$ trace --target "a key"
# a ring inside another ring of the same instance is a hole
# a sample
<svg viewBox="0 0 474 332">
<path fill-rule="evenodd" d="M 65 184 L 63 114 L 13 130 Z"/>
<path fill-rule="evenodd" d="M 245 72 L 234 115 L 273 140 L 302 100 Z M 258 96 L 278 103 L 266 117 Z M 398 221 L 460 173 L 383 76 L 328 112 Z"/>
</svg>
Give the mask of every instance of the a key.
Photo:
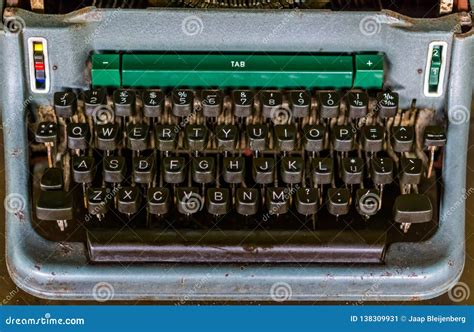
<svg viewBox="0 0 474 332">
<path fill-rule="evenodd" d="M 258 190 L 254 188 L 238 188 L 236 195 L 236 211 L 240 214 L 246 216 L 254 215 L 258 212 L 260 199 Z"/>
<path fill-rule="evenodd" d="M 142 95 L 143 109 L 143 116 L 153 118 L 161 116 L 164 109 L 165 97 L 164 93 L 159 90 L 145 90 Z"/>
<path fill-rule="evenodd" d="M 265 125 L 248 125 L 246 131 L 250 149 L 256 151 L 265 150 L 267 146 L 268 136 L 268 127 Z"/>
<path fill-rule="evenodd" d="M 126 117 L 130 117 L 135 115 L 135 111 L 136 97 L 134 90 L 118 89 L 113 92 L 113 100 L 115 111 L 115 116 Z"/>
<path fill-rule="evenodd" d="M 74 156 L 72 160 L 72 168 L 73 178 L 74 182 L 79 183 L 92 183 L 94 179 L 96 173 L 95 160 L 92 156 Z"/>
<path fill-rule="evenodd" d="M 125 158 L 122 156 L 106 156 L 103 160 L 103 178 L 105 182 L 112 183 L 119 183 L 125 180 L 126 172 L 127 170 Z"/>
<path fill-rule="evenodd" d="M 110 203 L 114 200 L 114 196 L 110 190 L 105 188 L 89 188 L 87 192 L 88 212 L 93 215 L 102 215 L 107 213 L 109 209 Z"/>
<path fill-rule="evenodd" d="M 138 183 L 147 184 L 152 183 L 155 176 L 155 165 L 154 158 L 151 156 L 147 157 L 135 157 L 133 160 L 133 176 L 134 182 Z"/>
<path fill-rule="evenodd" d="M 324 144 L 325 130 L 324 126 L 318 125 L 307 125 L 303 128 L 304 136 L 303 143 L 306 151 L 313 152 L 318 152 L 324 149 Z"/>
<path fill-rule="evenodd" d="M 312 161 L 312 168 L 313 182 L 318 185 L 329 184 L 332 182 L 333 176 L 333 162 L 332 158 L 314 158 Z"/>
<path fill-rule="evenodd" d="M 209 188 L 207 191 L 207 201 L 206 199 L 207 210 L 210 214 L 217 215 L 224 215 L 229 212 L 230 204 L 230 200 L 229 189 L 225 188 Z"/>
<path fill-rule="evenodd" d="M 303 215 L 312 215 L 317 213 L 319 197 L 318 199 L 318 193 L 317 189 L 313 188 L 301 188 L 296 191 L 296 197 L 295 204 L 297 212 Z"/>
<path fill-rule="evenodd" d="M 300 118 L 308 116 L 310 111 L 311 103 L 311 96 L 308 91 L 304 90 L 294 90 L 289 92 L 289 102 L 292 114 L 295 118 Z"/>
<path fill-rule="evenodd" d="M 345 215 L 349 213 L 350 208 L 351 196 L 349 190 L 345 188 L 328 188 L 328 195 L 327 208 L 329 213 L 335 216 Z"/>
<path fill-rule="evenodd" d="M 117 196 L 117 210 L 122 213 L 127 214 L 134 214 L 139 212 L 141 199 L 141 195 L 138 187 L 124 187 L 119 189 Z"/>
<path fill-rule="evenodd" d="M 164 181 L 168 183 L 177 184 L 182 183 L 185 179 L 186 174 L 185 173 L 185 159 L 182 157 L 164 157 L 163 160 L 163 175 Z"/>
<path fill-rule="evenodd" d="M 63 173 L 61 169 L 59 168 L 46 168 L 41 178 L 40 182 L 40 186 L 41 190 L 62 190 L 64 185 L 63 177 Z"/>
<path fill-rule="evenodd" d="M 384 137 L 384 129 L 382 126 L 374 125 L 364 126 L 362 131 L 361 144 L 364 151 L 375 153 L 380 151 L 383 149 Z"/>
<path fill-rule="evenodd" d="M 303 159 L 299 157 L 283 157 L 280 163 L 280 174 L 283 182 L 289 184 L 293 184 L 300 183 L 302 179 L 303 167 Z"/>
<path fill-rule="evenodd" d="M 398 93 L 393 92 L 389 91 L 379 92 L 377 95 L 377 108 L 379 115 L 379 117 L 384 118 L 394 117 L 398 110 L 398 106 L 399 98 Z"/>
<path fill-rule="evenodd" d="M 275 162 L 273 158 L 266 158 L 261 157 L 253 159 L 252 175 L 255 182 L 259 184 L 268 184 L 274 182 L 274 172 Z"/>
<path fill-rule="evenodd" d="M 193 111 L 194 107 L 194 93 L 192 90 L 184 89 L 175 89 L 172 93 L 172 115 L 179 117 L 185 117 L 190 116 Z"/>
<path fill-rule="evenodd" d="M 276 117 L 279 110 L 282 106 L 283 99 L 283 95 L 281 91 L 273 91 L 265 90 L 260 92 L 260 98 L 262 113 L 263 117 L 272 119 L 272 118 Z"/>
<path fill-rule="evenodd" d="M 90 137 L 91 137 L 88 123 L 68 123 L 67 126 L 67 142 L 68 148 L 74 150 L 78 149 L 81 150 L 85 150 L 89 147 L 90 143 Z"/>
<path fill-rule="evenodd" d="M 215 181 L 215 159 L 211 157 L 198 157 L 193 159 L 192 164 L 192 177 L 194 181 L 198 183 L 205 184 L 211 183 Z"/>
<path fill-rule="evenodd" d="M 189 150 L 194 151 L 203 151 L 206 149 L 208 142 L 208 129 L 203 125 L 187 125 L 185 129 L 186 146 Z"/>
<path fill-rule="evenodd" d="M 377 158 L 379 157 L 371 159 L 371 173 L 372 181 L 377 185 L 383 185 L 391 183 L 393 180 L 393 163 L 392 159 L 388 158 Z"/>
<path fill-rule="evenodd" d="M 53 221 L 74 220 L 74 215 L 73 200 L 72 193 L 59 190 L 53 191 L 40 191 L 38 200 L 36 204 L 36 214 L 37 218 L 41 220 Z"/>
<path fill-rule="evenodd" d="M 234 116 L 244 118 L 242 117 L 247 117 L 251 116 L 253 112 L 254 98 L 254 93 L 250 90 L 234 90 L 232 93 L 233 108 Z"/>
<path fill-rule="evenodd" d="M 412 149 L 414 141 L 414 128 L 411 126 L 394 126 L 392 129 L 391 143 L 394 151 L 399 153 L 406 152 L 410 152 Z"/>
<path fill-rule="evenodd" d="M 171 199 L 170 196 L 170 192 L 168 188 L 158 187 L 160 188 L 150 188 L 147 193 L 147 209 L 150 214 L 159 215 L 163 215 L 169 212 Z"/>
<path fill-rule="evenodd" d="M 55 112 L 58 117 L 67 118 L 71 118 L 77 110 L 77 95 L 73 92 L 56 92 L 53 97 L 54 101 L 54 106 Z"/>
<path fill-rule="evenodd" d="M 281 151 L 291 151 L 295 150 L 296 142 L 296 129 L 294 125 L 274 125 L 274 137 L 277 148 Z"/>
<path fill-rule="evenodd" d="M 350 119 L 355 119 L 362 118 L 366 116 L 368 111 L 368 104 L 369 100 L 368 96 L 366 92 L 351 91 L 347 94 L 346 101 L 349 112 L 348 111 L 348 115 Z"/>
<path fill-rule="evenodd" d="M 136 151 L 142 151 L 148 149 L 149 133 L 149 126 L 146 124 L 134 124 L 132 123 L 127 126 L 127 148 Z"/>
<path fill-rule="evenodd" d="M 170 125 L 159 125 L 155 127 L 156 148 L 160 151 L 172 151 L 176 149 L 179 131 L 177 127 Z"/>
<path fill-rule="evenodd" d="M 338 117 L 339 113 L 340 103 L 340 94 L 336 91 L 326 91 L 324 92 L 319 92 L 318 94 L 319 110 L 321 118 L 325 119 L 330 118 L 334 118 Z"/>
<path fill-rule="evenodd" d="M 427 126 L 424 131 L 423 138 L 424 140 L 424 144 L 426 148 L 435 147 L 441 147 L 445 145 L 447 140 L 445 130 L 440 126 Z"/>
<path fill-rule="evenodd" d="M 356 208 L 359 214 L 369 217 L 374 215 L 378 212 L 381 207 L 382 202 L 379 191 L 375 189 L 361 188 L 356 191 Z"/>
<path fill-rule="evenodd" d="M 226 183 L 238 184 L 243 182 L 245 178 L 245 161 L 243 157 L 225 157 L 223 163 L 223 178 Z"/>
<path fill-rule="evenodd" d="M 201 211 L 204 206 L 204 201 L 203 197 L 199 193 L 198 188 L 192 187 L 188 187 L 186 188 L 176 188 L 175 192 L 176 194 L 176 199 L 177 209 L 181 214 L 190 215 Z"/>
<path fill-rule="evenodd" d="M 404 232 L 407 232 L 409 228 L 412 223 L 422 223 L 431 222 L 433 215 L 433 208 L 430 200 L 427 196 L 423 194 L 411 193 L 412 194 L 401 195 L 397 197 L 394 203 L 393 213 L 393 217 L 395 222 L 401 224 L 400 226 Z"/>
<path fill-rule="evenodd" d="M 334 126 L 332 138 L 333 147 L 335 151 L 346 152 L 350 151 L 354 149 L 354 145 L 355 129 L 347 125 L 341 126 Z"/>
<path fill-rule="evenodd" d="M 403 184 L 416 185 L 420 183 L 422 176 L 423 168 L 421 159 L 417 158 L 401 158 L 401 168 L 399 176 L 400 182 Z"/>
<path fill-rule="evenodd" d="M 54 122 L 50 122 L 46 121 L 48 122 L 43 122 L 39 123 L 35 134 L 35 138 L 38 143 L 52 143 L 52 144 L 56 143 L 58 135 L 58 128 L 56 123 Z"/>
<path fill-rule="evenodd" d="M 223 101 L 222 92 L 219 90 L 203 90 L 201 94 L 201 100 L 203 115 L 206 117 L 218 117 L 222 111 L 222 107 Z"/>
<path fill-rule="evenodd" d="M 121 137 L 119 127 L 117 123 L 107 123 L 105 124 L 101 124 L 96 126 L 96 132 L 97 130 L 96 139 L 96 148 L 105 151 L 112 151 L 116 149 Z"/>
<path fill-rule="evenodd" d="M 268 187 L 267 190 L 266 205 L 268 212 L 272 215 L 278 215 L 287 213 L 289 209 L 289 198 L 290 196 L 288 188 L 276 187 Z"/>
<path fill-rule="evenodd" d="M 93 89 L 85 91 L 84 90 L 83 96 L 85 108 L 85 112 L 87 116 L 93 116 L 95 111 L 99 108 L 105 106 L 103 105 L 107 105 L 107 93 L 106 89 L 102 88 L 95 88 L 97 89 Z"/>
<path fill-rule="evenodd" d="M 360 158 L 356 158 L 350 157 L 352 158 L 342 158 L 341 176 L 344 183 L 348 185 L 359 184 L 363 182 L 363 178 L 364 164 L 363 160 Z"/>
<path fill-rule="evenodd" d="M 236 146 L 239 136 L 239 132 L 237 126 L 233 125 L 218 125 L 216 131 L 216 135 L 215 133 L 218 148 L 222 151 L 227 151 L 232 152 L 236 150 Z"/>
</svg>

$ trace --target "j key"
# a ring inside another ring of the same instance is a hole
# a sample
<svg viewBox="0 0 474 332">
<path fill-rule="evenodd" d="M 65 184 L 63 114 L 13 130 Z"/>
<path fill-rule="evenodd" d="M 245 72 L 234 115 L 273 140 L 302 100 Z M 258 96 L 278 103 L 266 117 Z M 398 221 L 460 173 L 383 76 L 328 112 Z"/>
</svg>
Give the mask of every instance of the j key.
<svg viewBox="0 0 474 332">
<path fill-rule="evenodd" d="M 47 220 L 51 221 L 56 220 L 70 220 L 74 219 L 73 197 L 72 193 L 67 192 L 60 190 L 56 191 L 40 191 L 39 198 L 36 205 L 36 214 L 39 220 Z"/>
<path fill-rule="evenodd" d="M 175 89 L 172 93 L 172 112 L 174 116 L 180 117 L 184 117 L 188 116 L 192 113 L 193 109 L 194 98 L 194 94 L 192 90 L 182 89 Z"/>
<path fill-rule="evenodd" d="M 383 149 L 384 137 L 384 129 L 382 126 L 374 125 L 366 126 L 362 129 L 362 134 L 361 141 L 363 150 L 369 152 L 373 152 L 373 153 L 381 151 Z"/>
<path fill-rule="evenodd" d="M 127 148 L 136 151 L 142 151 L 148 149 L 149 133 L 149 126 L 146 124 L 134 124 L 132 123 L 127 126 Z"/>
<path fill-rule="evenodd" d="M 89 147 L 90 143 L 90 134 L 89 125 L 86 123 L 68 123 L 67 126 L 67 142 L 68 148 L 74 150 L 76 149 L 85 150 Z"/>
<path fill-rule="evenodd" d="M 303 167 L 303 159 L 299 157 L 284 157 L 281 161 L 280 170 L 280 174 L 283 182 L 289 184 L 293 184 L 300 183 L 302 179 Z"/>
<path fill-rule="evenodd" d="M 108 156 L 103 158 L 103 178 L 105 182 L 114 183 L 118 183 L 122 182 L 125 178 L 127 169 L 125 159 L 123 156 Z"/>
<path fill-rule="evenodd" d="M 133 214 L 139 212 L 141 199 L 141 194 L 138 187 L 123 187 L 118 191 L 117 196 L 117 208 L 119 212 L 126 214 Z"/>
<path fill-rule="evenodd" d="M 423 134 L 425 148 L 426 147 L 437 147 L 444 146 L 446 143 L 446 135 L 445 131 L 442 127 L 438 126 L 427 126 L 424 131 L 424 136 Z"/>
<path fill-rule="evenodd" d="M 223 101 L 222 92 L 219 90 L 203 90 L 201 95 L 202 103 L 201 101 L 203 113 L 204 117 L 218 117 L 222 110 L 222 105 Z"/>
<path fill-rule="evenodd" d="M 133 178 L 136 183 L 142 183 L 147 184 L 152 183 L 155 175 L 155 167 L 154 158 L 150 156 L 151 157 L 135 157 L 133 160 Z"/>
<path fill-rule="evenodd" d="M 229 152 L 235 151 L 237 142 L 239 135 L 238 137 L 239 130 L 238 132 L 237 126 L 231 125 L 219 125 L 216 130 L 216 139 L 218 148 L 222 151 L 231 151 Z"/>
<path fill-rule="evenodd" d="M 198 183 L 205 184 L 211 183 L 215 181 L 215 159 L 211 157 L 199 157 L 193 159 L 192 164 L 192 177 L 194 181 Z"/>
<path fill-rule="evenodd" d="M 107 104 L 107 93 L 106 89 L 100 88 L 96 88 L 98 89 L 94 89 L 85 91 L 83 95 L 85 107 L 85 111 L 87 116 L 93 116 L 97 108 Z"/>
<path fill-rule="evenodd" d="M 176 149 L 179 130 L 178 132 L 177 127 L 170 125 L 159 125 L 155 127 L 156 148 L 160 151 L 172 151 Z"/>
<path fill-rule="evenodd" d="M 332 158 L 314 158 L 312 161 L 312 168 L 313 182 L 318 185 L 327 184 L 331 184 L 333 177 L 333 162 Z"/>
<path fill-rule="evenodd" d="M 371 174 L 374 184 L 381 185 L 388 184 L 393 181 L 393 163 L 392 159 L 388 158 L 372 158 L 371 161 Z"/>
<path fill-rule="evenodd" d="M 352 91 L 347 94 L 346 100 L 349 113 L 349 118 L 354 119 L 361 118 L 366 116 L 368 111 L 368 105 L 369 99 L 367 93 L 361 92 Z"/>
<path fill-rule="evenodd" d="M 185 179 L 185 159 L 182 157 L 165 157 L 163 160 L 163 173 L 164 181 L 168 183 L 177 184 L 182 183 Z"/>
<path fill-rule="evenodd" d="M 320 117 L 324 119 L 327 118 L 334 118 L 338 117 L 339 113 L 340 101 L 340 94 L 336 91 L 328 91 L 326 92 L 319 92 L 318 97 Z"/>
<path fill-rule="evenodd" d="M 325 128 L 320 125 L 307 125 L 303 128 L 304 136 L 304 147 L 306 151 L 314 152 L 318 152 L 324 149 L 324 144 Z"/>
<path fill-rule="evenodd" d="M 243 157 L 225 157 L 223 163 L 223 178 L 226 183 L 238 184 L 243 182 L 245 177 L 245 161 Z"/>
<path fill-rule="evenodd" d="M 328 195 L 327 208 L 330 214 L 337 216 L 344 215 L 349 213 L 350 207 L 351 196 L 349 190 L 345 188 L 329 188 L 328 191 Z"/>
<path fill-rule="evenodd" d="M 308 116 L 310 111 L 311 103 L 311 96 L 308 91 L 302 90 L 293 90 L 295 91 L 290 91 L 289 96 L 289 101 L 292 113 L 295 118 L 299 118 Z"/>
<path fill-rule="evenodd" d="M 73 116 L 77 109 L 77 97 L 74 92 L 55 92 L 54 95 L 54 108 L 57 116 L 64 118 L 69 118 Z"/>
<path fill-rule="evenodd" d="M 398 223 L 423 223 L 432 221 L 433 212 L 433 208 L 430 199 L 425 194 L 419 194 L 413 193 L 411 194 L 401 195 L 396 198 L 393 211 L 394 215 L 394 221 Z"/>
<path fill-rule="evenodd" d="M 96 173 L 95 160 L 92 156 L 74 156 L 72 160 L 72 168 L 73 178 L 74 182 L 79 183 L 92 183 L 94 179 Z"/>
<path fill-rule="evenodd" d="M 317 213 L 318 205 L 318 193 L 317 189 L 313 188 L 299 188 L 296 193 L 296 199 L 295 206 L 298 213 L 305 215 L 312 215 Z"/>
<path fill-rule="evenodd" d="M 114 91 L 113 96 L 113 101 L 115 109 L 115 115 L 122 117 L 129 117 L 135 115 L 135 110 L 136 96 L 134 91 L 130 90 L 119 89 Z"/>
<path fill-rule="evenodd" d="M 64 185 L 63 177 L 63 173 L 61 169 L 59 168 L 46 168 L 41 178 L 40 182 L 40 186 L 41 190 L 62 190 Z"/>
<path fill-rule="evenodd" d="M 116 149 L 119 141 L 121 137 L 119 134 L 120 131 L 117 123 L 108 123 L 106 124 L 97 125 L 96 128 L 97 132 L 96 137 L 96 147 L 101 150 L 106 150 L 111 151 Z"/>
<path fill-rule="evenodd" d="M 401 184 L 419 184 L 421 180 L 422 176 L 423 168 L 421 159 L 417 158 L 401 158 L 401 168 L 399 176 Z"/>
<path fill-rule="evenodd" d="M 354 141 L 355 131 L 352 127 L 347 125 L 341 126 L 335 126 L 333 131 L 332 140 L 334 150 L 341 152 L 346 152 L 350 151 L 354 149 Z"/>
<path fill-rule="evenodd" d="M 208 142 L 208 129 L 203 125 L 188 125 L 185 129 L 186 146 L 193 151 L 202 151 L 206 149 Z"/>
<path fill-rule="evenodd" d="M 259 207 L 259 191 L 254 188 L 238 188 L 236 195 L 236 210 L 239 214 L 247 216 L 251 215 L 255 215 L 258 211 Z"/>
<path fill-rule="evenodd" d="M 251 125 L 247 126 L 247 135 L 250 149 L 254 150 L 255 151 L 261 150 L 265 150 L 267 146 L 268 134 L 268 127 L 265 125 Z"/>
<path fill-rule="evenodd" d="M 414 128 L 411 126 L 394 126 L 392 130 L 391 142 L 394 151 L 399 153 L 406 152 L 410 152 L 412 149 L 414 141 Z"/>
<path fill-rule="evenodd" d="M 253 112 L 254 98 L 254 93 L 250 90 L 234 90 L 232 94 L 234 116 L 239 117 L 247 117 L 251 116 Z"/>
<path fill-rule="evenodd" d="M 266 184 L 274 182 L 274 172 L 275 162 L 273 158 L 263 158 L 262 157 L 253 159 L 253 164 L 252 173 L 254 181 L 259 184 Z"/>
<path fill-rule="evenodd" d="M 35 134 L 35 138 L 37 142 L 42 143 L 55 143 L 57 140 L 58 131 L 57 124 L 53 122 L 41 122 L 38 126 Z"/>
<path fill-rule="evenodd" d="M 217 215 L 224 215 L 229 212 L 230 204 L 230 200 L 229 189 L 225 188 L 209 188 L 207 191 L 207 201 L 206 199 L 207 210 L 210 214 Z"/>
<path fill-rule="evenodd" d="M 296 130 L 295 126 L 291 125 L 274 125 L 274 136 L 277 148 L 282 151 L 291 151 L 295 150 L 296 142 Z"/>
<path fill-rule="evenodd" d="M 170 192 L 168 188 L 150 188 L 147 193 L 147 206 L 149 214 L 159 215 L 163 215 L 169 212 L 171 199 L 170 196 Z"/>
<path fill-rule="evenodd" d="M 283 100 L 283 96 L 282 92 L 278 91 L 261 91 L 260 95 L 260 99 L 262 110 L 262 114 L 264 118 L 273 118 L 279 114 L 277 114 L 282 105 Z"/>
<path fill-rule="evenodd" d="M 110 191 L 105 188 L 90 188 L 87 193 L 88 207 L 88 212 L 93 215 L 102 214 L 107 213 L 109 208 L 110 202 L 113 202 L 114 196 Z"/>
<path fill-rule="evenodd" d="M 165 96 L 163 92 L 159 90 L 147 90 L 142 93 L 143 111 L 143 115 L 146 117 L 159 117 L 162 113 L 164 109 Z"/>
<path fill-rule="evenodd" d="M 342 162 L 341 175 L 343 182 L 348 185 L 355 184 L 359 184 L 363 182 L 363 177 L 364 163 L 361 158 L 342 158 Z"/>
<path fill-rule="evenodd" d="M 289 205 L 290 200 L 289 199 L 290 195 L 287 188 L 280 187 L 276 188 L 268 187 L 267 192 L 266 207 L 271 215 L 275 215 L 284 214 L 288 212 L 290 203 Z"/>
<path fill-rule="evenodd" d="M 198 188 L 192 187 L 186 188 L 176 188 L 175 192 L 176 196 L 177 209 L 181 214 L 190 215 L 201 211 L 204 206 L 204 201 L 203 197 L 199 193 Z"/>
<path fill-rule="evenodd" d="M 375 189 L 370 189 L 362 188 L 357 190 L 356 195 L 356 208 L 359 214 L 366 216 L 372 216 L 376 214 L 379 210 L 382 204 L 379 191 Z"/>
<path fill-rule="evenodd" d="M 387 91 L 385 92 L 381 92 L 377 94 L 377 107 L 380 117 L 383 118 L 393 117 L 397 114 L 399 98 L 398 93 Z"/>
</svg>

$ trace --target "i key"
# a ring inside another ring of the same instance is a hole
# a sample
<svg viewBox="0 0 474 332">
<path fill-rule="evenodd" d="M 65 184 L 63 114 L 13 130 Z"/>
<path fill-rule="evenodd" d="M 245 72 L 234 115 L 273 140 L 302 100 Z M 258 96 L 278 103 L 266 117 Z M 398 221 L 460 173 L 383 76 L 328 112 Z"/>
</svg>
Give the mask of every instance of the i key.
<svg viewBox="0 0 474 332">
<path fill-rule="evenodd" d="M 274 136 L 277 146 L 280 151 L 292 151 L 295 149 L 296 141 L 296 130 L 294 125 L 274 125 Z"/>
</svg>

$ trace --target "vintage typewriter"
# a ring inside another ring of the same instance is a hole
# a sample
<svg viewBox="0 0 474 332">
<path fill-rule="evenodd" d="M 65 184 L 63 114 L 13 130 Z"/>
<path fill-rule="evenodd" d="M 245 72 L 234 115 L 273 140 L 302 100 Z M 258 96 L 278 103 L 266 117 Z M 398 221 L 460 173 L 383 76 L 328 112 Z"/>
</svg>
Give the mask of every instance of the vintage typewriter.
<svg viewBox="0 0 474 332">
<path fill-rule="evenodd" d="M 100 299 L 104 292 L 116 300 L 205 300 L 209 301 L 324 300 L 417 300 L 441 295 L 458 280 L 464 265 L 464 212 L 466 157 L 472 88 L 474 46 L 468 1 L 296 1 L 254 0 L 216 1 L 164 1 L 3 1 L 3 31 L 0 36 L 1 100 L 7 187 L 5 199 L 7 258 L 10 275 L 21 288 L 39 297 L 58 299 Z"/>
</svg>

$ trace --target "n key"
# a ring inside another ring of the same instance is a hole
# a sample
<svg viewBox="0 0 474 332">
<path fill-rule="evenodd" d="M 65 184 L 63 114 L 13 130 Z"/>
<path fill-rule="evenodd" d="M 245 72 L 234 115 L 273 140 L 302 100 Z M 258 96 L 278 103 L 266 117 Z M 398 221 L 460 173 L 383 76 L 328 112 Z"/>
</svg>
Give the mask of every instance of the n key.
<svg viewBox="0 0 474 332">
<path fill-rule="evenodd" d="M 238 213 L 245 216 L 254 215 L 258 212 L 259 206 L 259 191 L 254 188 L 238 188 L 236 198 L 236 209 Z"/>
</svg>

